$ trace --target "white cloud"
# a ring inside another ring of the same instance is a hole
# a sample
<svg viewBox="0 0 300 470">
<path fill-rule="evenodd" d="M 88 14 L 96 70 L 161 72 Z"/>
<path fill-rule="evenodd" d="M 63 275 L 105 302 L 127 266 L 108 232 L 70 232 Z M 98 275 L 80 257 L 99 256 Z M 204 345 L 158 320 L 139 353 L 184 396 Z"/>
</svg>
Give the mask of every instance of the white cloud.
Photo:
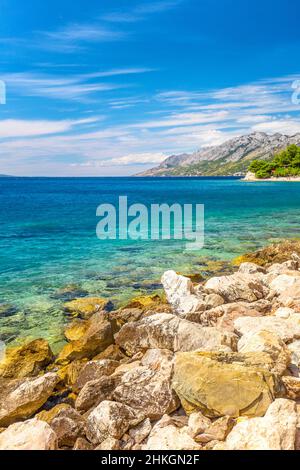
<svg viewBox="0 0 300 470">
<path fill-rule="evenodd" d="M 97 122 L 99 118 L 90 118 L 88 119 L 84 119 L 72 121 L 70 120 L 59 121 L 41 120 L 20 120 L 12 119 L 0 120 L 0 137 L 4 138 L 31 137 L 40 136 L 50 134 L 58 134 L 67 132 L 72 130 L 74 126 L 88 124 Z"/>
<path fill-rule="evenodd" d="M 1 172 L 13 173 L 16 166 L 22 170 L 24 174 L 74 174 L 78 175 L 131 174 L 139 171 L 141 166 L 147 168 L 159 163 L 167 155 L 195 151 L 204 146 L 217 145 L 233 137 L 255 131 L 271 133 L 278 132 L 293 134 L 300 132 L 300 108 L 292 104 L 291 100 L 293 79 L 282 78 L 228 89 L 193 92 L 175 91 L 164 92 L 154 96 L 119 96 L 116 91 L 114 98 L 107 100 L 108 109 L 114 108 L 118 124 L 109 124 L 96 116 L 87 119 L 81 115 L 77 120 L 27 122 L 10 122 L 0 121 L 0 133 L 2 140 L 0 151 Z M 118 109 L 136 104 L 143 104 L 142 114 L 136 114 L 135 122 L 122 121 Z M 46 88 L 75 87 L 82 78 L 68 78 L 59 85 L 52 82 L 53 77 L 45 75 Z M 29 86 L 41 86 L 36 82 L 40 77 L 29 76 Z M 33 169 L 32 161 L 37 163 Z"/>
<path fill-rule="evenodd" d="M 300 132 L 300 119 L 296 120 L 292 119 L 287 120 L 281 119 L 277 120 L 271 120 L 257 124 L 251 128 L 256 132 L 264 132 L 272 134 L 277 132 L 282 133 L 288 135 L 294 135 Z"/>
</svg>

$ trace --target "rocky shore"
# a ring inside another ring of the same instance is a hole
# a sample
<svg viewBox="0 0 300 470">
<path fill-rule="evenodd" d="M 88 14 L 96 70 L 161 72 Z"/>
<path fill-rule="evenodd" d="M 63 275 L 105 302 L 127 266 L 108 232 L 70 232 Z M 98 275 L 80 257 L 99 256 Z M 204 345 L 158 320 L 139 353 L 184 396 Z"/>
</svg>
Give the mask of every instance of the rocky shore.
<svg viewBox="0 0 300 470">
<path fill-rule="evenodd" d="M 265 178 L 256 178 L 255 174 L 251 172 L 247 172 L 244 178 L 243 177 L 243 181 L 250 182 L 300 182 L 300 177 L 298 176 L 275 177 Z"/>
<path fill-rule="evenodd" d="M 300 242 L 286 242 L 237 259 L 235 273 L 198 282 L 169 270 L 161 276 L 166 298 L 155 295 L 133 299 L 125 308 L 113 312 L 109 301 L 99 298 L 82 298 L 66 303 L 65 308 L 73 319 L 65 330 L 67 343 L 56 357 L 48 344 L 43 338 L 9 350 L 0 364 L 0 450 L 158 450 L 300 450 Z"/>
</svg>

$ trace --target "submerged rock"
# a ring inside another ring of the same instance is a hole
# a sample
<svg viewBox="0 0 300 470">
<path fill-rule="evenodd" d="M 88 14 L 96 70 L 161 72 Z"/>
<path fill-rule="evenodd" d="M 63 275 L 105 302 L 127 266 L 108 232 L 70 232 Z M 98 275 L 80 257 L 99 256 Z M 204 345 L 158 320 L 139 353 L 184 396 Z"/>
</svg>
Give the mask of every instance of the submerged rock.
<svg viewBox="0 0 300 470">
<path fill-rule="evenodd" d="M 0 377 L 7 378 L 21 378 L 35 376 L 37 375 L 51 363 L 54 357 L 48 342 L 42 339 L 38 339 L 19 347 L 8 350 L 6 350 L 5 358 L 0 363 Z"/>
<path fill-rule="evenodd" d="M 56 450 L 58 446 L 57 437 L 55 433 L 47 423 L 37 419 L 33 419 L 27 421 L 13 424 L 1 433 L 0 434 L 0 450 L 26 451 L 37 450 L 47 451 Z"/>
<path fill-rule="evenodd" d="M 79 317 L 83 319 L 88 319 L 98 312 L 103 311 L 112 311 L 112 303 L 106 299 L 99 297 L 84 297 L 65 303 L 64 306 L 65 311 L 74 317 Z"/>
<path fill-rule="evenodd" d="M 80 287 L 74 284 L 73 285 L 69 285 L 59 289 L 54 292 L 49 298 L 61 300 L 66 302 L 74 300 L 81 297 L 86 297 L 88 294 L 88 292 Z"/>
<path fill-rule="evenodd" d="M 268 356 L 262 353 L 258 354 L 216 353 L 190 352 L 186 353 L 178 353 L 176 357 L 173 382 L 173 387 L 180 399 L 182 404 L 187 413 L 199 410 L 205 415 L 212 418 L 226 416 L 236 417 L 243 416 L 262 416 L 275 397 L 277 383 L 275 376 L 264 367 L 265 362 Z"/>
</svg>

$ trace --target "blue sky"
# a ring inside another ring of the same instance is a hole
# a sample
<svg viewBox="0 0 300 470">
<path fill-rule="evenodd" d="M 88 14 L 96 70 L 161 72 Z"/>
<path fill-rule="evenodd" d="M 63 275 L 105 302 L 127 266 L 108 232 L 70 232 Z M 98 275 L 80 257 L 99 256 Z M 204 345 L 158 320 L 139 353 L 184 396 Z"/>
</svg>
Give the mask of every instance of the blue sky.
<svg viewBox="0 0 300 470">
<path fill-rule="evenodd" d="M 155 165 L 171 154 L 194 151 L 204 146 L 216 145 L 238 135 L 256 131 L 293 133 L 300 132 L 300 105 L 292 102 L 293 82 L 300 77 L 300 38 L 299 21 L 300 5 L 297 0 L 125 0 L 26 0 L 0 0 L 0 80 L 5 81 L 7 92 L 6 105 L 0 105 L 0 172 L 21 175 L 76 175 L 80 176 L 115 175 L 130 175 Z"/>
</svg>

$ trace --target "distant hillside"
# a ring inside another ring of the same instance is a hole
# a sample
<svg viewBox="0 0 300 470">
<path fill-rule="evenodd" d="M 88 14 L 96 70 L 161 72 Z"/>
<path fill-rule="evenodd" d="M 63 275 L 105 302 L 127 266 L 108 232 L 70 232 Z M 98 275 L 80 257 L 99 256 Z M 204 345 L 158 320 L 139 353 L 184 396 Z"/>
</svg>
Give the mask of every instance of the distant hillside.
<svg viewBox="0 0 300 470">
<path fill-rule="evenodd" d="M 247 135 L 232 139 L 221 145 L 202 149 L 194 153 L 190 154 L 173 155 L 169 157 L 157 167 L 146 171 L 136 176 L 228 176 L 246 173 L 250 163 L 254 160 L 269 160 L 273 158 L 274 154 L 293 144 L 300 146 L 300 133 L 293 136 L 289 136 L 278 133 L 271 135 L 264 133 L 254 133 Z"/>
</svg>

